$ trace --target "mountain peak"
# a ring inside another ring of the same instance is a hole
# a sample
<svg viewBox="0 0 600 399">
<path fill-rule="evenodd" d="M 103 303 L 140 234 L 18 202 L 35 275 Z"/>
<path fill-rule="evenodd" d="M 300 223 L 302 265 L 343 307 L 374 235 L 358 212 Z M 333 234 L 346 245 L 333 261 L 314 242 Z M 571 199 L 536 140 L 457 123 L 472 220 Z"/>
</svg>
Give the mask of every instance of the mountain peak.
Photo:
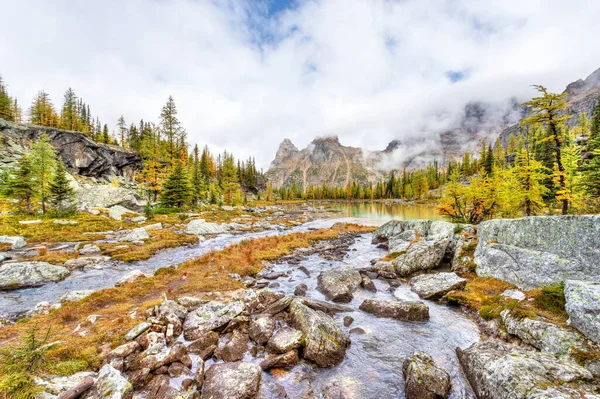
<svg viewBox="0 0 600 399">
<path fill-rule="evenodd" d="M 339 146 L 341 146 L 341 144 L 337 135 L 333 135 L 331 136 L 327 136 L 317 137 L 311 142 L 314 144 L 318 144 L 322 143 L 331 144 Z"/>
</svg>

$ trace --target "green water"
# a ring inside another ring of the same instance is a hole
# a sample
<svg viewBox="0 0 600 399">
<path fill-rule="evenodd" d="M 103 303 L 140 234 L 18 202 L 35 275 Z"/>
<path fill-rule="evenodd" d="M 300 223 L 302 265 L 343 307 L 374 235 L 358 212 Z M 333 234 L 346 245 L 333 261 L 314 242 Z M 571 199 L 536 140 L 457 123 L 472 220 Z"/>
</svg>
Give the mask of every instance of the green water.
<svg viewBox="0 0 600 399">
<path fill-rule="evenodd" d="M 430 205 L 422 205 L 416 204 L 412 205 L 395 203 L 371 202 L 359 202 L 337 203 L 331 203 L 322 204 L 327 209 L 333 209 L 341 211 L 342 216 L 380 220 L 404 220 L 419 219 L 444 220 L 445 218 L 437 213 L 434 206 Z"/>
</svg>

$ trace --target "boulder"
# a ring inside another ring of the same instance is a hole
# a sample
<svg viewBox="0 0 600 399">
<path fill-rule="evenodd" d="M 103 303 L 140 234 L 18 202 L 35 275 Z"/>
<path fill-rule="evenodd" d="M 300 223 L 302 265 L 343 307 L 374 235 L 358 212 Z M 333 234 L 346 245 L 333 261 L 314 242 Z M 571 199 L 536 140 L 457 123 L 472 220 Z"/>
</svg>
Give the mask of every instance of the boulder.
<svg viewBox="0 0 600 399">
<path fill-rule="evenodd" d="M 267 370 L 273 368 L 282 368 L 291 367 L 297 364 L 299 360 L 298 351 L 296 350 L 291 350 L 283 354 L 271 355 L 267 356 L 264 360 L 260 362 L 260 366 L 263 370 Z"/>
<path fill-rule="evenodd" d="M 152 224 L 151 224 L 144 226 L 144 228 L 146 231 L 150 231 L 161 230 L 163 227 L 162 223 L 160 222 Z"/>
<path fill-rule="evenodd" d="M 144 216 L 137 216 L 131 219 L 132 222 L 137 224 L 145 222 L 148 219 Z"/>
<path fill-rule="evenodd" d="M 568 323 L 579 330 L 589 339 L 600 344 L 600 282 L 591 282 L 567 280 L 564 288 L 566 303 L 565 307 L 569 317 Z"/>
<path fill-rule="evenodd" d="M 554 355 L 542 352 L 522 346 L 517 347 L 509 346 L 498 340 L 490 338 L 476 343 L 464 350 L 457 348 L 457 355 L 460 363 L 468 379 L 478 398 L 483 399 L 503 398 L 508 399 L 554 399 L 583 398 L 581 391 L 591 393 L 593 388 L 590 383 L 593 377 L 589 371 L 568 359 L 557 359 Z"/>
<path fill-rule="evenodd" d="M 96 245 L 92 244 L 87 244 L 82 247 L 84 248 L 79 249 L 79 255 L 89 255 L 93 254 L 102 253 L 101 252 L 100 248 Z"/>
<path fill-rule="evenodd" d="M 31 261 L 23 262 L 5 263 L 0 266 L 0 290 L 11 290 L 24 288 L 41 286 L 49 282 L 56 282 L 65 279 L 70 273 L 65 267 L 53 265 L 47 262 Z"/>
<path fill-rule="evenodd" d="M 455 234 L 452 242 L 453 250 L 451 264 L 451 271 L 462 274 L 468 272 L 474 263 L 472 258 L 475 247 L 477 243 L 477 237 L 473 235 Z M 468 252 L 467 249 L 471 249 Z"/>
<path fill-rule="evenodd" d="M 122 219 L 122 215 L 128 213 L 135 213 L 135 212 L 120 205 L 116 205 L 109 208 L 109 217 L 113 219 L 121 221 L 120 220 Z"/>
<path fill-rule="evenodd" d="M 197 309 L 188 313 L 183 324 L 184 336 L 186 340 L 194 340 L 202 336 L 205 332 L 215 330 L 224 326 L 245 310 L 245 304 L 241 301 L 233 301 L 227 304 L 215 301 L 211 301 L 198 307 Z"/>
<path fill-rule="evenodd" d="M 526 297 L 525 293 L 519 290 L 515 289 L 506 289 L 501 295 L 507 298 L 519 301 L 522 301 L 526 299 Z"/>
<path fill-rule="evenodd" d="M 503 310 L 500 315 L 507 332 L 518 337 L 523 341 L 539 349 L 544 352 L 551 353 L 558 356 L 566 355 L 570 355 L 574 349 L 582 351 L 587 351 L 583 336 L 577 332 L 569 330 L 548 322 L 526 318 L 520 319 L 512 315 L 509 310 Z"/>
<path fill-rule="evenodd" d="M 132 398 L 134 392 L 131 384 L 120 372 L 110 365 L 107 364 L 100 369 L 96 383 L 96 387 L 98 391 L 100 398 L 107 399 L 128 399 Z"/>
<path fill-rule="evenodd" d="M 99 267 L 103 263 L 110 261 L 110 256 L 91 255 L 89 256 L 84 256 L 73 259 L 69 259 L 65 261 L 64 266 L 70 269 L 79 269 L 87 267 Z"/>
<path fill-rule="evenodd" d="M 433 269 L 439 267 L 444 257 L 446 250 L 450 241 L 450 237 L 446 236 L 439 238 L 421 240 L 411 245 L 406 251 L 402 253 L 392 261 L 398 276 L 404 277 L 413 274 Z"/>
<path fill-rule="evenodd" d="M 42 301 L 38 303 L 33 307 L 33 308 L 26 312 L 26 317 L 30 317 L 41 314 L 48 314 L 52 311 L 61 307 L 62 305 L 59 303 L 54 303 L 54 304 L 47 301 Z"/>
<path fill-rule="evenodd" d="M 458 276 L 455 272 L 449 272 L 447 273 L 427 274 L 414 277 L 410 279 L 409 283 L 412 291 L 418 294 L 420 298 L 427 299 L 437 299 L 443 296 L 450 291 L 464 288 L 467 282 L 467 280 Z"/>
<path fill-rule="evenodd" d="M 221 359 L 227 362 L 234 362 L 239 361 L 243 359 L 245 354 L 248 350 L 249 338 L 247 334 L 237 331 L 235 331 L 223 346 L 217 348 L 214 353 L 216 357 Z"/>
<path fill-rule="evenodd" d="M 131 368 L 133 370 L 137 370 L 147 368 L 151 370 L 155 370 L 163 366 L 167 366 L 175 362 L 179 362 L 189 368 L 192 367 L 192 361 L 185 346 L 180 341 L 169 347 L 163 347 L 157 350 L 153 350 L 156 348 L 151 347 L 142 353 L 135 361 Z"/>
<path fill-rule="evenodd" d="M 343 266 L 338 268 L 324 271 L 318 276 L 318 289 L 329 299 L 335 302 L 350 302 L 353 297 L 353 292 L 360 286 L 361 280 L 361 275 L 353 266 Z"/>
<path fill-rule="evenodd" d="M 416 352 L 412 355 L 404 360 L 402 369 L 405 382 L 405 397 L 408 399 L 430 399 L 447 398 L 449 394 L 451 385 L 449 374 L 444 370 L 438 367 L 431 356 L 424 352 Z"/>
<path fill-rule="evenodd" d="M 304 340 L 304 335 L 302 331 L 297 330 L 290 327 L 283 327 L 274 334 L 269 340 L 267 345 L 268 349 L 280 354 L 285 353 L 291 350 L 299 348 L 303 344 Z"/>
<path fill-rule="evenodd" d="M 195 235 L 216 234 L 220 234 L 228 232 L 227 226 L 223 224 L 209 223 L 202 219 L 196 219 L 189 222 L 186 228 L 186 233 Z"/>
<path fill-rule="evenodd" d="M 52 395 L 60 395 L 69 390 L 75 387 L 87 378 L 90 377 L 95 378 L 97 373 L 89 372 L 79 372 L 72 375 L 60 377 L 59 376 L 47 378 L 34 377 L 34 383 L 38 386 L 44 389 L 45 392 Z"/>
<path fill-rule="evenodd" d="M 229 363 L 214 364 L 206 371 L 202 396 L 203 399 L 252 399 L 256 398 L 261 380 L 262 374 L 261 368 L 255 364 L 243 362 L 227 362 Z"/>
<path fill-rule="evenodd" d="M 350 339 L 346 334 L 335 322 L 331 317 L 320 311 L 316 311 L 303 304 L 298 300 L 293 300 L 289 306 L 289 310 L 292 323 L 295 327 L 303 332 L 305 336 L 304 345 L 304 358 L 312 361 L 321 367 L 327 367 L 334 366 L 342 362 L 345 356 L 346 349 L 350 344 Z"/>
<path fill-rule="evenodd" d="M 119 287 L 136 281 L 147 277 L 144 273 L 139 270 L 135 269 L 127 273 L 120 278 L 114 283 L 115 287 Z"/>
<path fill-rule="evenodd" d="M 372 292 L 377 292 L 377 289 L 375 285 L 371 279 L 367 276 L 362 274 L 361 279 L 361 287 L 366 290 Z"/>
<path fill-rule="evenodd" d="M 62 303 L 77 301 L 81 300 L 92 294 L 95 290 L 79 290 L 75 291 L 71 291 L 66 293 L 59 298 L 59 302 Z"/>
<path fill-rule="evenodd" d="M 12 249 L 19 249 L 24 247 L 27 245 L 26 242 L 22 236 L 9 236 L 4 235 L 0 236 L 0 243 L 6 243 L 10 244 Z"/>
<path fill-rule="evenodd" d="M 396 271 L 394 266 L 391 261 L 378 261 L 373 265 L 372 269 L 381 277 L 389 279 L 393 279 L 397 278 Z"/>
<path fill-rule="evenodd" d="M 218 345 L 219 339 L 219 334 L 213 331 L 205 331 L 193 342 L 188 346 L 188 351 L 191 353 L 196 354 L 200 357 L 205 360 L 212 356 Z"/>
<path fill-rule="evenodd" d="M 142 322 L 134 327 L 125 334 L 125 339 L 129 341 L 134 339 L 149 329 L 152 325 L 151 323 L 147 322 Z"/>
<path fill-rule="evenodd" d="M 148 233 L 147 232 L 144 228 L 135 228 L 123 236 L 119 238 L 119 241 L 124 242 L 122 241 L 133 242 L 144 240 L 150 238 Z"/>
<path fill-rule="evenodd" d="M 261 316 L 256 318 L 251 319 L 248 329 L 248 333 L 250 338 L 259 345 L 263 345 L 267 343 L 271 337 L 275 328 L 275 321 L 271 317 L 265 316 Z"/>
<path fill-rule="evenodd" d="M 296 296 L 306 296 L 306 295 L 308 291 L 308 287 L 307 285 L 302 283 L 303 284 L 300 284 L 295 287 L 294 294 Z"/>
<path fill-rule="evenodd" d="M 364 300 L 359 309 L 372 314 L 378 317 L 385 317 L 405 321 L 424 321 L 429 320 L 429 308 L 425 303 L 418 301 L 388 300 L 368 298 Z"/>
<path fill-rule="evenodd" d="M 579 216 L 540 216 L 517 219 L 496 219 L 481 223 L 478 228 L 478 243 L 475 253 L 476 272 L 479 276 L 492 277 L 515 284 L 520 288 L 527 290 L 554 283 L 567 280 L 600 281 L 600 269 L 596 266 L 600 261 L 600 215 L 581 215 Z"/>
</svg>

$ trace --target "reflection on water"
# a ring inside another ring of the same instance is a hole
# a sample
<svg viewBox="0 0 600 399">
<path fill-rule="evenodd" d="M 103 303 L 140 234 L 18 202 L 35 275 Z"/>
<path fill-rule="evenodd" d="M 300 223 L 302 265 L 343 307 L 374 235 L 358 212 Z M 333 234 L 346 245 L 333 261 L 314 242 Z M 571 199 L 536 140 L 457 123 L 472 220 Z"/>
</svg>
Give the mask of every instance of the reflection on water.
<svg viewBox="0 0 600 399">
<path fill-rule="evenodd" d="M 333 209 L 338 210 L 349 217 L 356 217 L 372 219 L 389 220 L 393 219 L 398 220 L 425 219 L 434 220 L 442 220 L 445 218 L 437 213 L 434 206 L 430 205 L 409 204 L 374 202 L 333 202 L 323 205 L 327 209 Z"/>
</svg>

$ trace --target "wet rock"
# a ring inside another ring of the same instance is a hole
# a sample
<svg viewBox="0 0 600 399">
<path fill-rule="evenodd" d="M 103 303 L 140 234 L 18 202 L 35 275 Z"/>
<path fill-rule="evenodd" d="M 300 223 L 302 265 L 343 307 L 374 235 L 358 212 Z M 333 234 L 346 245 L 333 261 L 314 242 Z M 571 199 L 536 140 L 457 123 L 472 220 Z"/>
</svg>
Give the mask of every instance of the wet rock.
<svg viewBox="0 0 600 399">
<path fill-rule="evenodd" d="M 69 269 L 79 269 L 96 265 L 106 262 L 110 261 L 110 256 L 105 256 L 93 255 L 91 256 L 85 256 L 67 260 L 63 265 Z"/>
<path fill-rule="evenodd" d="M 352 312 L 355 310 L 352 307 L 338 304 L 306 298 L 297 298 L 298 301 L 312 309 L 320 311 L 329 315 L 333 315 L 337 313 Z"/>
<path fill-rule="evenodd" d="M 596 343 L 600 343 L 600 282 L 590 282 L 567 280 L 564 288 L 566 303 L 565 307 L 569 317 L 568 323 L 579 330 L 588 338 Z"/>
<path fill-rule="evenodd" d="M 395 268 L 391 261 L 377 261 L 373 266 L 373 270 L 380 276 L 384 278 L 393 279 L 397 277 L 396 273 Z"/>
<path fill-rule="evenodd" d="M 93 293 L 95 291 L 91 290 L 82 290 L 78 291 L 71 291 L 66 293 L 59 298 L 59 302 L 62 303 L 77 301 L 81 300 L 87 297 Z"/>
<path fill-rule="evenodd" d="M 168 373 L 171 378 L 176 378 L 181 376 L 182 375 L 191 375 L 191 370 L 184 365 L 180 362 L 172 362 L 168 368 Z"/>
<path fill-rule="evenodd" d="M 151 347 L 157 346 L 161 348 L 167 345 L 165 334 L 161 332 L 154 332 L 154 331 L 140 336 L 137 341 L 142 347 L 145 350 Z"/>
<path fill-rule="evenodd" d="M 520 288 L 526 290 L 566 280 L 600 281 L 600 270 L 597 266 L 599 259 L 598 252 L 590 249 L 600 247 L 600 215 L 580 215 L 576 216 L 540 216 L 515 219 L 498 219 L 482 222 L 478 227 L 478 243 L 475 253 L 475 261 L 478 275 L 484 277 L 492 277 L 515 284 Z"/>
<path fill-rule="evenodd" d="M 474 344 L 470 347 L 464 350 L 457 348 L 457 355 L 461 365 L 468 379 L 478 398 L 484 399 L 505 398 L 524 399 L 579 398 L 586 397 L 577 392 L 591 392 L 593 388 L 589 383 L 593 377 L 589 371 L 573 362 L 565 359 L 557 359 L 554 355 L 533 350 L 523 346 L 519 347 L 512 347 L 495 339 L 489 339 Z"/>
<path fill-rule="evenodd" d="M 263 380 L 260 385 L 259 392 L 256 399 L 287 399 L 289 398 L 286 391 L 284 387 L 273 381 L 267 381 Z"/>
<path fill-rule="evenodd" d="M 362 275 L 361 278 L 361 284 L 362 288 L 368 291 L 373 292 L 377 292 L 377 289 L 375 285 L 371 279 L 367 276 L 366 275 Z"/>
<path fill-rule="evenodd" d="M 436 238 L 419 241 L 413 244 L 403 253 L 394 259 L 392 263 L 395 267 L 396 273 L 400 276 L 408 276 L 415 273 L 430 270 L 440 266 L 444 256 L 447 247 L 450 242 L 450 237 L 446 236 L 440 238 Z"/>
<path fill-rule="evenodd" d="M 261 368 L 257 365 L 244 362 L 233 362 L 228 363 L 214 364 L 206 371 L 202 397 L 204 399 L 252 399 L 256 397 L 258 392 L 262 374 Z"/>
<path fill-rule="evenodd" d="M 134 389 L 142 388 L 148 384 L 152 380 L 153 376 L 148 368 L 141 369 L 126 373 L 127 377 L 129 381 L 132 385 Z"/>
<path fill-rule="evenodd" d="M 354 393 L 349 391 L 348 387 L 344 385 L 343 381 L 333 381 L 326 386 L 323 392 L 323 399 L 351 399 L 357 396 L 353 394 Z"/>
<path fill-rule="evenodd" d="M 291 367 L 298 363 L 299 359 L 298 355 L 298 351 L 294 349 L 287 352 L 283 354 L 275 355 L 269 355 L 264 361 L 260 362 L 260 366 L 263 370 L 267 370 L 273 368 L 284 368 Z"/>
<path fill-rule="evenodd" d="M 170 386 L 170 381 L 168 375 L 160 375 L 156 377 L 152 382 L 150 390 L 148 394 L 147 399 L 182 399 L 181 394 L 178 390 Z"/>
<path fill-rule="evenodd" d="M 109 217 L 116 220 L 121 220 L 123 214 L 128 213 L 136 213 L 120 205 L 116 205 L 109 208 Z"/>
<path fill-rule="evenodd" d="M 242 360 L 245 354 L 248 350 L 249 339 L 248 335 L 240 332 L 235 331 L 226 343 L 222 347 L 218 347 L 215 351 L 215 356 L 227 362 L 234 362 Z"/>
<path fill-rule="evenodd" d="M 429 320 L 429 308 L 424 302 L 417 301 L 386 300 L 369 298 L 364 300 L 359 309 L 367 312 L 373 314 L 378 317 L 386 317 L 404 321 L 424 321 Z"/>
<path fill-rule="evenodd" d="M 308 286 L 305 284 L 300 284 L 295 288 L 294 293 L 294 295 L 299 296 L 306 296 L 308 290 Z"/>
<path fill-rule="evenodd" d="M 186 233 L 195 235 L 214 234 L 220 234 L 228 232 L 227 226 L 223 224 L 209 223 L 202 219 L 197 219 L 189 222 L 186 228 Z"/>
<path fill-rule="evenodd" d="M 272 273 L 267 273 L 263 274 L 259 273 L 257 276 L 257 278 L 262 278 L 268 280 L 275 280 L 281 277 L 283 277 L 287 275 L 283 272 L 270 272 Z"/>
<path fill-rule="evenodd" d="M 503 323 L 508 333 L 517 336 L 523 341 L 539 349 L 544 352 L 552 353 L 558 356 L 571 354 L 574 349 L 587 352 L 583 337 L 578 332 L 569 330 L 548 322 L 526 318 L 520 319 L 511 315 L 510 310 L 503 310 L 500 315 Z"/>
<path fill-rule="evenodd" d="M 266 344 L 273 334 L 275 327 L 275 321 L 271 318 L 267 316 L 261 316 L 251 320 L 249 325 L 248 332 L 250 338 L 255 342 L 260 345 Z"/>
<path fill-rule="evenodd" d="M 311 275 L 310 271 L 304 266 L 299 266 L 297 270 L 301 271 L 308 277 L 312 276 Z"/>
<path fill-rule="evenodd" d="M 149 329 L 152 325 L 151 323 L 147 322 L 142 322 L 134 327 L 125 334 L 125 339 L 129 341 L 134 339 Z"/>
<path fill-rule="evenodd" d="M 250 314 L 260 313 L 264 311 L 273 304 L 285 297 L 283 293 L 272 290 L 268 288 L 264 288 L 259 290 L 248 290 L 244 292 L 244 301 Z"/>
<path fill-rule="evenodd" d="M 163 366 L 167 366 L 175 362 L 180 362 L 190 369 L 192 366 L 192 361 L 185 346 L 182 343 L 178 342 L 169 348 L 165 347 L 156 353 L 150 348 L 141 354 L 141 356 L 132 364 L 131 369 L 136 370 L 144 368 L 147 368 L 151 370 L 155 370 Z"/>
<path fill-rule="evenodd" d="M 133 389 L 132 385 L 120 372 L 110 365 L 105 365 L 100 369 L 97 381 L 96 382 L 96 387 L 101 398 L 112 399 L 130 399 L 133 395 Z"/>
<path fill-rule="evenodd" d="M 464 288 L 467 282 L 467 280 L 458 276 L 455 272 L 446 273 L 427 274 L 414 277 L 410 279 L 409 283 L 412 291 L 418 294 L 422 299 L 436 299 L 442 297 L 450 291 Z"/>
<path fill-rule="evenodd" d="M 522 301 L 526 299 L 526 296 L 522 291 L 513 289 L 509 289 L 504 291 L 501 295 L 507 298 L 512 299 L 519 301 Z"/>
<path fill-rule="evenodd" d="M 215 330 L 228 324 L 233 318 L 237 316 L 245 310 L 245 306 L 244 302 L 238 301 L 233 301 L 227 304 L 215 301 L 212 301 L 202 305 L 195 310 L 188 313 L 183 324 L 184 336 L 186 340 L 195 340 L 202 336 L 204 332 Z"/>
<path fill-rule="evenodd" d="M 366 334 L 366 331 L 363 329 L 359 327 L 356 327 L 349 330 L 350 335 L 351 334 L 355 334 L 360 335 Z"/>
<path fill-rule="evenodd" d="M 119 287 L 136 281 L 147 277 L 144 273 L 139 270 L 136 269 L 129 272 L 124 275 L 119 279 L 115 282 L 115 287 Z"/>
<path fill-rule="evenodd" d="M 6 243 L 10 244 L 13 250 L 23 248 L 27 245 L 25 240 L 24 237 L 20 236 L 11 236 L 1 235 L 0 238 L 0 243 Z"/>
<path fill-rule="evenodd" d="M 96 245 L 92 244 L 86 244 L 85 246 L 78 251 L 80 255 L 90 255 L 94 254 L 101 253 L 101 252 L 100 248 Z"/>
<path fill-rule="evenodd" d="M 361 275 L 356 269 L 350 266 L 343 266 L 338 268 L 324 271 L 318 276 L 318 289 L 325 294 L 327 298 L 335 302 L 350 302 L 353 296 L 353 292 L 357 289 L 361 282 Z"/>
<path fill-rule="evenodd" d="M 11 290 L 18 289 L 41 286 L 48 282 L 56 282 L 65 279 L 70 273 L 65 267 L 53 265 L 46 262 L 31 261 L 29 262 L 24 262 L 6 263 L 0 266 L 0 290 Z"/>
<path fill-rule="evenodd" d="M 354 319 L 350 316 L 345 316 L 343 319 L 343 323 L 345 327 L 349 327 L 354 321 Z"/>
<path fill-rule="evenodd" d="M 302 344 L 304 340 L 304 335 L 302 331 L 297 330 L 290 327 L 283 327 L 276 332 L 270 339 L 267 346 L 269 350 L 271 350 L 277 353 L 285 353 L 291 350 L 299 348 Z"/>
<path fill-rule="evenodd" d="M 293 300 L 289 307 L 290 314 L 293 325 L 305 334 L 304 349 L 304 358 L 312 361 L 321 367 L 327 367 L 336 365 L 342 362 L 345 356 L 346 349 L 350 343 L 350 339 L 332 318 L 321 312 L 311 309 L 303 304 L 298 300 Z"/>
<path fill-rule="evenodd" d="M 447 372 L 437 366 L 431 356 L 424 352 L 417 352 L 404 360 L 402 369 L 405 382 L 405 395 L 407 399 L 428 399 L 447 398 L 450 391 L 450 377 Z"/>
</svg>

